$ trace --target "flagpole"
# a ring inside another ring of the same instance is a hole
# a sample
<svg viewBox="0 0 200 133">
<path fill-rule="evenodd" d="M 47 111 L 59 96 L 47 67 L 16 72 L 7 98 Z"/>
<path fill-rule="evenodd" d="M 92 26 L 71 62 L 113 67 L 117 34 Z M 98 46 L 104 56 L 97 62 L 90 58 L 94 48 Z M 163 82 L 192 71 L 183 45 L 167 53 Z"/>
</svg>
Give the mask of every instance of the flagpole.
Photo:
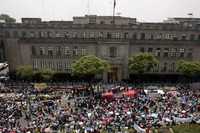
<svg viewBox="0 0 200 133">
<path fill-rule="evenodd" d="M 113 11 L 113 24 L 115 24 L 115 10 L 116 4 L 116 0 L 114 0 Z"/>
</svg>

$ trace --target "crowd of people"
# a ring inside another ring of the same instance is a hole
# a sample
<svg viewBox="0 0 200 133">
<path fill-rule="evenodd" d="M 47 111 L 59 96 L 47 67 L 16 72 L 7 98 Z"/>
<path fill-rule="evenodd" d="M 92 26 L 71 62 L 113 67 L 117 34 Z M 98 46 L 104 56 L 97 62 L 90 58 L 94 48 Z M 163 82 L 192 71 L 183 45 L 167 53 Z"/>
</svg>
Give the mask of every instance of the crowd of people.
<svg viewBox="0 0 200 133">
<path fill-rule="evenodd" d="M 139 132 L 149 132 L 150 129 L 168 125 L 183 123 L 200 123 L 200 90 L 196 90 L 181 88 L 176 88 L 176 90 L 164 90 L 165 94 L 159 94 L 152 96 L 147 93 L 145 93 L 144 88 L 136 88 L 125 86 L 113 86 L 110 88 L 105 88 L 105 86 L 85 85 L 79 86 L 78 88 L 72 85 L 70 87 L 64 86 L 49 86 L 45 89 L 41 90 L 35 89 L 33 84 L 24 84 L 16 85 L 10 84 L 8 85 L 1 85 L 0 95 L 0 133 L 48 133 L 52 132 L 75 133 L 101 133 L 102 131 L 113 132 L 124 132 L 133 129 Z M 123 95 L 130 90 L 134 91 L 134 94 L 130 95 Z M 110 95 L 103 95 L 111 91 Z"/>
</svg>

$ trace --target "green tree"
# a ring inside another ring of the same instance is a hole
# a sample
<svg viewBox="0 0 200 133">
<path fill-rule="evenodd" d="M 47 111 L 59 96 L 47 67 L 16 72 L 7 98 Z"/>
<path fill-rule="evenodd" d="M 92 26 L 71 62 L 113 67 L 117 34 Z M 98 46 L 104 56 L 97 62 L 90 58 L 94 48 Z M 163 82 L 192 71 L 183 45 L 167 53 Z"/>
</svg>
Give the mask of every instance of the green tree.
<svg viewBox="0 0 200 133">
<path fill-rule="evenodd" d="M 5 14 L 1 14 L 0 16 L 0 20 L 3 20 L 7 23 L 15 23 L 16 21 L 16 19 L 12 17 L 8 16 L 10 15 Z"/>
<path fill-rule="evenodd" d="M 179 60 L 178 62 L 177 60 L 176 68 L 177 66 L 177 70 L 180 74 L 184 74 L 183 75 L 191 77 L 192 76 L 198 76 L 200 73 L 200 62 L 196 61 L 189 61 Z"/>
<path fill-rule="evenodd" d="M 54 74 L 54 71 L 53 71 L 49 69 L 42 69 L 34 72 L 35 77 L 41 80 L 45 80 L 46 81 L 51 80 Z"/>
<path fill-rule="evenodd" d="M 18 67 L 16 70 L 16 75 L 22 79 L 29 80 L 31 80 L 33 76 L 34 73 L 33 70 L 32 66 L 26 65 L 25 65 Z"/>
<path fill-rule="evenodd" d="M 145 53 L 141 53 L 143 54 L 140 54 L 130 57 L 128 66 L 129 68 L 130 73 L 133 74 L 145 74 L 143 73 L 148 72 L 152 71 L 153 68 L 157 65 L 158 65 L 159 61 L 151 54 Z"/>
<path fill-rule="evenodd" d="M 109 69 L 109 65 L 108 62 L 97 57 L 92 55 L 87 55 L 89 56 L 84 56 L 82 57 L 74 63 L 72 65 L 72 72 L 74 75 L 83 76 L 93 76 L 97 74 L 102 74 L 103 72 L 108 70 Z"/>
</svg>

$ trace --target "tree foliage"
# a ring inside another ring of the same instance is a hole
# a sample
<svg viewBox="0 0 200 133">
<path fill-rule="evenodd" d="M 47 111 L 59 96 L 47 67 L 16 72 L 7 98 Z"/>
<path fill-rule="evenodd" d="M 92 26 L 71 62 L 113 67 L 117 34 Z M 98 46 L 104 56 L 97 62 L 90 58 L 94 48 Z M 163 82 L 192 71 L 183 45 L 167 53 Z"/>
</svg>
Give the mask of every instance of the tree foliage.
<svg viewBox="0 0 200 133">
<path fill-rule="evenodd" d="M 97 57 L 92 55 L 87 55 L 89 56 L 84 56 L 82 57 L 74 63 L 72 65 L 72 73 L 75 75 L 84 76 L 91 75 L 102 74 L 103 72 L 108 70 L 109 68 L 109 64 L 107 63 L 108 62 Z"/>
<path fill-rule="evenodd" d="M 143 73 L 148 72 L 152 71 L 152 69 L 160 62 L 152 55 L 147 53 L 143 53 L 141 54 L 140 54 L 130 57 L 128 66 L 129 68 L 130 73 L 135 74 L 145 74 Z"/>
<path fill-rule="evenodd" d="M 196 61 L 187 61 L 181 60 L 179 61 L 178 61 L 176 65 L 177 69 L 177 71 L 181 74 L 185 75 L 186 76 L 196 76 L 200 74 L 200 62 Z"/>
<path fill-rule="evenodd" d="M 48 80 L 52 79 L 52 78 L 54 74 L 54 73 L 52 70 L 48 69 L 40 69 L 42 70 L 38 71 L 40 73 L 43 80 Z"/>
<path fill-rule="evenodd" d="M 25 80 L 29 80 L 33 79 L 38 80 L 51 80 L 54 74 L 54 72 L 52 70 L 48 69 L 42 69 L 37 71 L 33 71 L 33 70 L 32 66 L 26 65 L 22 66 L 21 66 L 16 69 L 16 73 L 17 77 L 18 77 Z"/>
<path fill-rule="evenodd" d="M 0 16 L 0 20 L 3 20 L 7 23 L 15 23 L 16 21 L 16 19 L 12 17 L 8 16 L 10 15 L 5 14 L 1 14 Z"/>
<path fill-rule="evenodd" d="M 21 66 L 16 69 L 16 75 L 21 78 L 26 80 L 30 80 L 33 76 L 34 74 L 32 66 L 26 65 L 22 66 Z"/>
</svg>

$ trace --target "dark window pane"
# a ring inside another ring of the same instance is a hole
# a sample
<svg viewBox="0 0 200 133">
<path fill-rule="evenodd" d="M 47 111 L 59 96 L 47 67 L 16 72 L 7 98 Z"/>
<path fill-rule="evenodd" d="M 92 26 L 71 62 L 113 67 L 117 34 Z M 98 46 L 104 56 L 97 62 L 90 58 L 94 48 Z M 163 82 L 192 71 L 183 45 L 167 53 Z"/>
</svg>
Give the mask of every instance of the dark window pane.
<svg viewBox="0 0 200 133">
<path fill-rule="evenodd" d="M 110 57 L 116 57 L 117 55 L 117 48 L 115 47 L 110 47 L 109 53 L 110 51 Z"/>
</svg>

